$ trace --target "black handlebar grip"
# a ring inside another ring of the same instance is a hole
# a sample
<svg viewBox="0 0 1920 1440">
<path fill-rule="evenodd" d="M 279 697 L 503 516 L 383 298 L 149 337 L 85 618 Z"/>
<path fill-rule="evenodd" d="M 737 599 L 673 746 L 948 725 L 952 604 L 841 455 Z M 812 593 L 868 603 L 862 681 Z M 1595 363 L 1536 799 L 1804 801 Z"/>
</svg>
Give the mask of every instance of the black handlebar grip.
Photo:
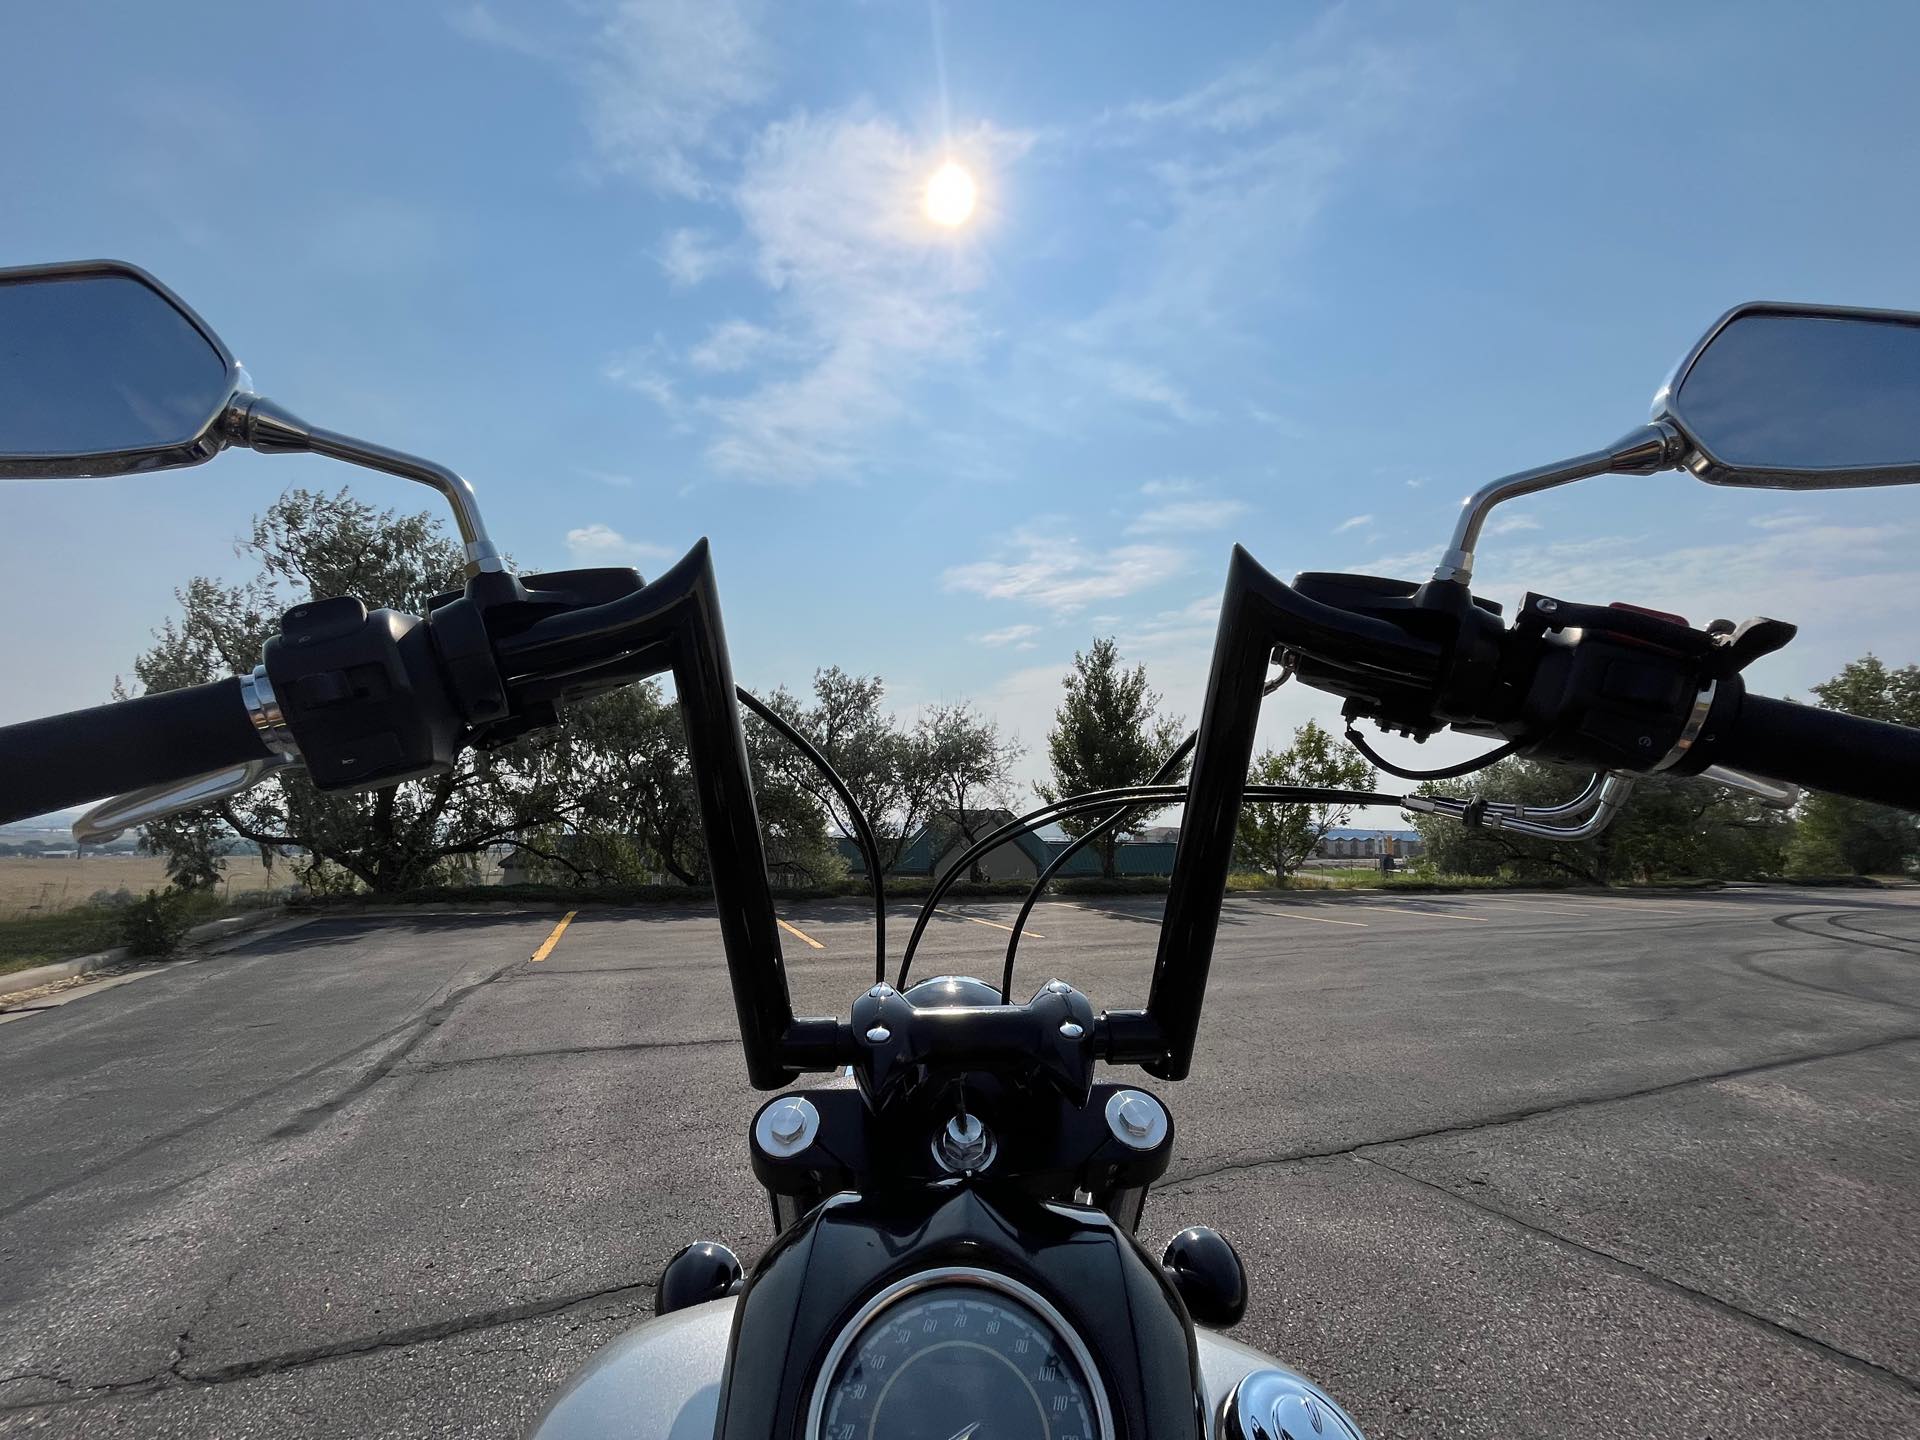
<svg viewBox="0 0 1920 1440">
<path fill-rule="evenodd" d="M 1741 696 L 1739 712 L 1726 724 L 1716 724 L 1702 763 L 1717 764 L 1814 789 L 1911 810 L 1920 810 L 1920 730 L 1808 705 L 1797 704 L 1748 693 Z"/>
<path fill-rule="evenodd" d="M 31 817 L 138 788 L 178 780 L 271 754 L 252 722 L 237 677 L 0 728 L 0 823 Z"/>
</svg>

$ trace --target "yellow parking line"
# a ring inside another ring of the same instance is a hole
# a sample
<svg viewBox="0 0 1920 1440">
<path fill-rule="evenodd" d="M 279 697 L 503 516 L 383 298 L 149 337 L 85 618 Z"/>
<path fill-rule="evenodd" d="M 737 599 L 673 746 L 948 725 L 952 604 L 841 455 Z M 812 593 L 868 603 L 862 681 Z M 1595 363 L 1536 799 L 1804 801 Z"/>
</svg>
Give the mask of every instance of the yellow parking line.
<svg viewBox="0 0 1920 1440">
<path fill-rule="evenodd" d="M 777 923 L 780 927 L 796 937 L 815 950 L 825 950 L 825 946 L 795 926 L 784 920 L 777 918 Z"/>
<path fill-rule="evenodd" d="M 1482 923 L 1491 923 L 1486 917 L 1455 913 L 1439 909 L 1428 909 L 1413 905 L 1368 900 L 1364 902 L 1369 909 L 1391 909 L 1404 911 L 1408 913 Z"/>
<path fill-rule="evenodd" d="M 937 912 L 944 915 L 997 929 L 1009 933 L 1013 933 L 1013 927 L 1000 923 L 956 912 L 936 906 Z M 1037 932 L 1023 928 L 1020 932 L 1024 938 L 1046 938 Z"/>
<path fill-rule="evenodd" d="M 578 912 L 568 911 L 546 939 L 530 957 L 532 962 L 540 962 L 545 960 L 553 950 Z"/>
</svg>

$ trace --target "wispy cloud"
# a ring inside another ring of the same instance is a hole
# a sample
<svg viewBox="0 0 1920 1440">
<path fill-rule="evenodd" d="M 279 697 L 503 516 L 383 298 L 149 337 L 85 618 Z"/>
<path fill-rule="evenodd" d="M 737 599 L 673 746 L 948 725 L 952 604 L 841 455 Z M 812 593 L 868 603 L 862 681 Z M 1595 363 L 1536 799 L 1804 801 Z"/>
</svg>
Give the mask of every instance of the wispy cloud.
<svg viewBox="0 0 1920 1440">
<path fill-rule="evenodd" d="M 707 231 L 691 227 L 680 227 L 668 233 L 654 257 L 671 284 L 678 290 L 697 286 L 722 266 L 729 258 L 725 248 L 713 244 Z"/>
<path fill-rule="evenodd" d="M 586 0 L 566 13 L 587 19 L 585 35 L 553 25 L 554 9 L 505 0 L 475 2 L 449 15 L 450 25 L 466 38 L 549 63 L 580 88 L 585 124 L 601 163 L 610 170 L 633 174 L 656 191 L 697 200 L 714 199 L 720 187 L 709 171 L 738 151 L 740 111 L 768 98 L 776 66 L 760 23 L 764 7 L 758 0 Z"/>
<path fill-rule="evenodd" d="M 1542 526 L 1540 521 L 1536 518 L 1522 514 L 1510 514 L 1488 523 L 1487 534 L 1500 536 L 1540 530 Z"/>
<path fill-rule="evenodd" d="M 1370 526 L 1374 523 L 1374 516 L 1370 514 L 1361 514 L 1348 517 L 1335 526 L 1332 533 L 1339 534 L 1348 532 Z"/>
<path fill-rule="evenodd" d="M 1057 616 L 1074 613 L 1095 602 L 1119 599 L 1154 588 L 1185 570 L 1188 558 L 1184 551 L 1161 545 L 1127 544 L 1104 550 L 1089 550 L 1073 537 L 1030 528 L 1014 534 L 1005 547 L 1013 558 L 983 560 L 949 568 L 942 577 L 946 589 L 978 594 L 989 598 L 1030 602 Z"/>
<path fill-rule="evenodd" d="M 743 320 L 732 319 L 713 326 L 706 338 L 688 353 L 688 362 L 694 369 L 710 373 L 728 373 L 740 370 L 778 345 L 778 339 L 765 328 Z"/>
<path fill-rule="evenodd" d="M 1013 645 L 1021 649 L 1035 648 L 1030 644 L 1031 637 L 1041 632 L 1039 625 L 1021 623 L 982 633 L 973 637 L 976 643 L 989 647 L 1001 647 Z"/>
<path fill-rule="evenodd" d="M 603 366 L 602 375 L 610 383 L 645 396 L 671 415 L 679 409 L 679 401 L 672 379 L 659 367 L 651 348 L 643 348 L 608 362 Z"/>
<path fill-rule="evenodd" d="M 1194 499 L 1173 502 L 1151 508 L 1143 512 L 1126 527 L 1128 534 L 1158 534 L 1170 532 L 1204 532 L 1224 528 L 1245 514 L 1249 508 L 1244 502 L 1230 499 Z"/>
<path fill-rule="evenodd" d="M 1178 477 L 1148 481 L 1139 487 L 1141 494 L 1151 497 L 1158 497 L 1187 494 L 1197 489 L 1197 482 L 1190 478 Z"/>
<path fill-rule="evenodd" d="M 636 173 L 657 189 L 694 198 L 709 198 L 716 188 L 703 167 L 728 149 L 720 124 L 732 111 L 762 99 L 768 91 L 773 60 L 757 26 L 761 6 L 741 0 L 621 0 L 606 14 L 587 76 L 587 119 L 600 155 L 612 167 Z"/>
<path fill-rule="evenodd" d="M 583 563 L 603 565 L 613 563 L 674 558 L 677 552 L 668 547 L 650 542 L 629 539 L 606 524 L 597 522 L 567 531 L 566 543 L 573 558 Z"/>
<path fill-rule="evenodd" d="M 1153 366 L 1111 359 L 1100 368 L 1107 386 L 1114 395 L 1187 424 L 1200 424 L 1215 418 L 1214 412 L 1195 403 L 1186 390 L 1169 378 L 1165 372 Z"/>
<path fill-rule="evenodd" d="M 1025 152 L 1030 138 L 982 125 L 937 149 L 916 139 L 890 119 L 855 110 L 830 116 L 798 114 L 767 128 L 753 146 L 734 194 L 757 274 L 775 297 L 780 346 L 811 357 L 798 370 L 765 379 L 744 395 L 708 399 L 702 407 L 718 431 L 707 455 L 715 468 L 753 478 L 795 480 L 860 466 L 874 433 L 908 412 L 912 382 L 932 363 L 964 361 L 975 353 L 981 328 L 966 298 L 981 280 L 980 262 L 966 240 L 934 230 L 920 212 L 920 187 L 940 153 L 971 158 L 983 173 L 1004 172 Z"/>
</svg>

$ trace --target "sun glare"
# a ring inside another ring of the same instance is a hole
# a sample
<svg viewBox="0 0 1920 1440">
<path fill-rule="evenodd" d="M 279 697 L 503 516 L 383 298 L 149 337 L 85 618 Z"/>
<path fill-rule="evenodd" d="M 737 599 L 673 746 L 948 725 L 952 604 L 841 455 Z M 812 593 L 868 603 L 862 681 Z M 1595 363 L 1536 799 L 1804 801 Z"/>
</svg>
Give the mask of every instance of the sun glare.
<svg viewBox="0 0 1920 1440">
<path fill-rule="evenodd" d="M 928 218 L 937 224 L 952 228 L 966 223 L 974 213 L 977 197 L 976 182 L 968 170 L 956 162 L 949 160 L 940 166 L 929 179 L 925 192 L 924 207 Z"/>
</svg>

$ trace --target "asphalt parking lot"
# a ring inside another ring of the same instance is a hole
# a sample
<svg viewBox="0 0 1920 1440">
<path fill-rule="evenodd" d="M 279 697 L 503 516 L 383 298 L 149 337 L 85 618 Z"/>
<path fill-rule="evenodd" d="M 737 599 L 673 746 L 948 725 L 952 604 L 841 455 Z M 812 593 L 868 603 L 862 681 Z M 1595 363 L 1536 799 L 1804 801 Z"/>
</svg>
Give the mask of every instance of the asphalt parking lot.
<svg viewBox="0 0 1920 1440">
<path fill-rule="evenodd" d="M 1920 1435 L 1920 891 L 1750 890 L 1698 893 L 1300 897 L 1229 901 L 1193 1078 L 1159 1090 L 1177 1118 L 1176 1159 L 1142 1226 L 1150 1247 L 1190 1222 L 1217 1224 L 1247 1259 L 1255 1300 L 1237 1334 L 1326 1383 L 1374 1437 Z M 744 1149 L 750 1113 L 713 919 L 696 911 L 583 912 L 536 963 L 557 914 L 317 921 L 0 1023 L 0 1432 L 60 1435 L 517 1435 L 591 1349 L 645 1316 L 661 1263 L 687 1239 L 722 1238 L 751 1262 L 769 1236 Z M 1045 903 L 1023 948 L 1023 990 L 1059 974 L 1108 1004 L 1139 1003 L 1153 950 L 1157 900 Z M 788 964 L 803 1014 L 840 1010 L 870 978 L 871 938 L 858 905 L 789 908 Z M 1011 903 L 962 903 L 935 921 L 917 969 L 996 972 Z"/>
</svg>

